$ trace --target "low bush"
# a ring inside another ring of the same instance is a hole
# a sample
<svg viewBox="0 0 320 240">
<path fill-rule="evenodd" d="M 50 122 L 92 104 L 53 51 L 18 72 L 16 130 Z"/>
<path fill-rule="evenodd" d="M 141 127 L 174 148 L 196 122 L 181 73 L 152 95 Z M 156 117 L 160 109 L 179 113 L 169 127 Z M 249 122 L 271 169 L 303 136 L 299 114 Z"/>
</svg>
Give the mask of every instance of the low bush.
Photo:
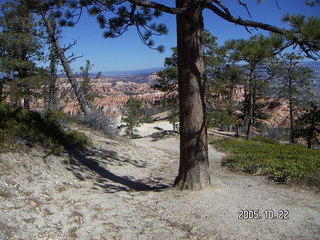
<svg viewBox="0 0 320 240">
<path fill-rule="evenodd" d="M 111 118 L 105 116 L 101 111 L 95 110 L 94 110 L 92 114 L 88 116 L 80 116 L 78 117 L 79 121 L 78 123 L 90 128 L 100 131 L 101 131 L 106 135 L 110 137 L 114 137 L 118 134 L 117 130 L 118 130 L 115 125 L 115 121 Z"/>
<path fill-rule="evenodd" d="M 67 131 L 62 128 L 60 121 L 64 116 L 64 113 L 53 111 L 47 111 L 42 114 L 37 112 L 30 111 L 20 108 L 11 108 L 3 102 L 0 106 L 0 151 L 4 152 L 11 151 L 24 146 L 33 146 L 37 144 L 52 150 L 55 153 L 60 153 L 66 148 L 74 148 L 72 147 L 83 148 L 88 142 L 88 141 L 84 134 L 74 131 Z"/>
<path fill-rule="evenodd" d="M 223 161 L 223 164 L 238 170 L 248 172 L 254 174 L 262 174 L 270 176 L 279 181 L 290 183 L 288 182 L 303 183 L 315 186 L 320 186 L 320 151 L 315 149 L 309 149 L 303 145 L 293 144 L 281 144 L 276 141 L 263 138 L 256 138 L 251 141 L 245 141 L 220 139 L 210 142 L 219 148 L 230 153 Z"/>
<path fill-rule="evenodd" d="M 275 139 L 265 138 L 267 137 L 262 137 L 258 136 L 260 137 L 255 137 L 251 140 L 265 143 L 272 144 L 279 144 L 281 143 L 277 140 Z"/>
</svg>

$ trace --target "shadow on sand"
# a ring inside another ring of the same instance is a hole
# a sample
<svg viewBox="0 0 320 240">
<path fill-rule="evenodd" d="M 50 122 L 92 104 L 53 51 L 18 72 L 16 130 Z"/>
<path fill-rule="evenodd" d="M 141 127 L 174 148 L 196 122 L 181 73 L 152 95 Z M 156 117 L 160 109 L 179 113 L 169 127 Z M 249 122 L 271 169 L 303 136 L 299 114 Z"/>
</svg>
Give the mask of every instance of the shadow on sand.
<svg viewBox="0 0 320 240">
<path fill-rule="evenodd" d="M 142 161 L 134 160 L 120 156 L 114 151 L 108 151 L 104 149 L 93 149 L 87 150 L 73 150 L 68 151 L 69 157 L 69 161 L 66 161 L 67 169 L 73 173 L 79 180 L 93 179 L 95 185 L 96 185 L 95 189 L 102 188 L 105 192 L 132 191 L 161 191 L 171 187 L 170 185 L 162 184 L 159 181 L 164 179 L 159 178 L 139 180 L 125 176 L 118 176 L 106 168 L 108 165 L 121 166 L 130 164 L 137 168 L 146 168 L 147 163 Z"/>
</svg>

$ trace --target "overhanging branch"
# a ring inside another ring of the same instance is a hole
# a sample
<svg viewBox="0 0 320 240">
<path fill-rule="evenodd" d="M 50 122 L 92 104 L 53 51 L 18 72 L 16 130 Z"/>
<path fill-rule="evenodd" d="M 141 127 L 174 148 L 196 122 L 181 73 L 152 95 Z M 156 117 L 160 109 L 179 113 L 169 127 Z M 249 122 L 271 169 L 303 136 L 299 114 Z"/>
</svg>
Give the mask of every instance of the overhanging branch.
<svg viewBox="0 0 320 240">
<path fill-rule="evenodd" d="M 244 20 L 241 18 L 236 18 L 230 14 L 228 14 L 222 11 L 217 7 L 210 3 L 205 3 L 205 7 L 209 9 L 215 13 L 215 14 L 228 21 L 236 24 L 239 25 L 247 27 L 251 27 L 258 28 L 275 33 L 283 35 L 287 32 L 285 30 L 278 27 L 272 25 L 259 22 L 255 21 L 248 20 Z"/>
<path fill-rule="evenodd" d="M 292 30 L 287 30 L 268 24 L 263 23 L 257 21 L 245 20 L 240 17 L 237 18 L 232 15 L 229 11 L 225 11 L 225 9 L 221 7 L 220 3 L 217 7 L 214 3 L 216 2 L 205 2 L 204 7 L 210 10 L 223 19 L 232 23 L 243 26 L 248 30 L 248 27 L 258 28 L 274 33 L 286 36 L 286 35 L 290 37 L 287 39 L 288 43 L 284 48 L 291 46 L 299 46 L 301 50 L 305 53 L 307 57 L 315 60 L 319 57 L 320 45 L 318 40 L 309 40 L 308 36 L 304 36 L 300 28 L 298 31 Z M 289 36 L 293 34 L 295 36 Z"/>
<path fill-rule="evenodd" d="M 140 6 L 153 8 L 170 14 L 181 14 L 185 12 L 186 10 L 186 8 L 179 8 L 169 7 L 165 5 L 157 3 L 152 1 L 144 0 L 127 0 L 131 3 Z"/>
</svg>

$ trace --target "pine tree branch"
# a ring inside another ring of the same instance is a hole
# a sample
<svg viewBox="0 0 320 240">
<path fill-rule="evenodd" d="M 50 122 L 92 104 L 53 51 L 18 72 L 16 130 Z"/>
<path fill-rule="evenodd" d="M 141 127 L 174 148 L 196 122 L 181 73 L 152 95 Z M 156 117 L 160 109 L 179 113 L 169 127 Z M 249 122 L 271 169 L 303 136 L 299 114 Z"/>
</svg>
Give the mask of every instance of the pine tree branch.
<svg viewBox="0 0 320 240">
<path fill-rule="evenodd" d="M 231 14 L 228 8 L 223 5 L 220 0 L 214 0 L 213 2 L 219 6 L 225 13 L 231 15 Z"/>
<path fill-rule="evenodd" d="M 152 1 L 146 0 L 128 0 L 130 3 L 141 6 L 146 7 L 157 9 L 164 12 L 171 14 L 181 14 L 185 12 L 186 10 L 186 8 L 179 8 L 169 7 L 165 5 L 157 3 Z"/>
<path fill-rule="evenodd" d="M 287 32 L 285 30 L 278 27 L 260 22 L 249 20 L 244 20 L 241 18 L 240 17 L 236 18 L 232 15 L 230 13 L 224 12 L 214 5 L 210 3 L 204 3 L 204 6 L 213 12 L 217 15 L 224 19 L 228 21 L 242 26 L 258 28 L 268 31 L 283 35 Z"/>
</svg>

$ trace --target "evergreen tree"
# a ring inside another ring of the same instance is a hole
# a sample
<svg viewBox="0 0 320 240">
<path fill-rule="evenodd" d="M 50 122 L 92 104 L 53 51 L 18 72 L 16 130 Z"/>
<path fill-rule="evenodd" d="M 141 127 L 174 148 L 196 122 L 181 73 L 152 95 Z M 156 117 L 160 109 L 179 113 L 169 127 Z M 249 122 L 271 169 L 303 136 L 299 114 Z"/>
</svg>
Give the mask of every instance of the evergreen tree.
<svg viewBox="0 0 320 240">
<path fill-rule="evenodd" d="M 264 119 L 267 117 L 262 110 L 263 104 L 260 100 L 265 100 L 268 96 L 269 82 L 269 78 L 266 74 L 266 65 L 274 56 L 278 49 L 282 47 L 282 39 L 276 36 L 268 37 L 261 35 L 257 36 L 253 36 L 248 40 L 232 40 L 226 43 L 225 49 L 226 48 L 230 59 L 233 59 L 237 61 L 241 61 L 247 64 L 243 66 L 245 71 L 245 79 L 244 83 L 245 89 L 245 100 L 243 104 L 243 113 L 244 129 L 246 134 L 247 140 L 250 140 L 253 126 L 257 123 L 257 119 Z"/>
<path fill-rule="evenodd" d="M 90 72 L 92 69 L 94 65 L 95 64 L 91 64 L 90 60 L 86 60 L 86 64 L 83 68 L 83 66 L 80 67 L 81 87 L 80 85 L 81 91 L 89 101 L 93 101 L 95 99 L 93 98 L 99 97 L 99 95 L 92 92 L 92 85 L 91 81 Z M 102 74 L 100 73 L 98 73 L 96 77 L 97 78 Z"/>
<path fill-rule="evenodd" d="M 305 113 L 298 118 L 296 122 L 297 126 L 297 135 L 300 136 L 304 137 L 307 141 L 308 148 L 310 148 L 314 145 L 316 144 L 320 145 L 320 137 L 319 139 L 320 133 L 320 110 L 318 106 L 313 102 L 312 102 L 308 108 L 307 108 Z"/>
<path fill-rule="evenodd" d="M 10 1 L 2 5 L 1 8 L 2 15 L 0 18 L 0 26 L 2 31 L 0 33 L 0 71 L 6 74 L 2 79 L 0 88 L 3 89 L 3 85 L 6 84 L 10 98 L 16 104 L 29 108 L 32 97 L 33 96 L 39 97 L 42 93 L 38 91 L 40 89 L 47 75 L 46 71 L 36 66 L 35 62 L 41 60 L 42 56 L 41 47 L 41 33 L 37 29 L 37 24 L 32 14 L 24 9 L 19 0 Z"/>
<path fill-rule="evenodd" d="M 234 98 L 236 88 L 242 85 L 244 76 L 243 69 L 238 65 L 232 63 L 231 65 L 225 64 L 216 68 L 214 73 L 210 74 L 210 78 L 208 78 L 207 89 L 207 111 L 208 127 L 216 127 L 222 129 L 226 127 L 230 130 L 230 127 L 237 125 L 239 118 L 238 114 L 236 112 L 239 108 L 239 101 Z"/>
<path fill-rule="evenodd" d="M 130 96 L 125 106 L 126 111 L 125 112 L 125 116 L 122 120 L 126 123 L 126 134 L 132 138 L 134 138 L 136 137 L 135 130 L 136 132 L 135 128 L 139 126 L 141 124 L 142 120 L 142 115 L 140 111 L 142 105 L 142 101 L 131 96 Z"/>
<path fill-rule="evenodd" d="M 281 55 L 281 56 L 277 61 L 273 62 L 270 69 L 272 76 L 276 78 L 275 83 L 277 92 L 277 96 L 281 99 L 285 99 L 288 103 L 289 107 L 290 133 L 290 142 L 295 143 L 295 127 L 294 123 L 297 118 L 299 113 L 299 109 L 308 105 L 308 99 L 312 100 L 312 93 L 310 87 L 310 80 L 312 77 L 312 70 L 300 64 L 300 62 L 303 58 L 300 56 L 293 53 Z"/>
<path fill-rule="evenodd" d="M 173 126 L 173 130 L 177 130 L 176 128 L 179 121 L 179 110 L 178 91 L 177 80 L 178 76 L 177 69 L 177 53 L 176 48 L 172 48 L 172 56 L 165 59 L 165 69 L 157 73 L 158 77 L 157 82 L 153 87 L 157 89 L 166 93 L 162 100 L 161 100 L 156 103 L 157 105 L 162 104 L 160 105 L 165 105 L 169 112 L 168 120 Z"/>
<path fill-rule="evenodd" d="M 50 76 L 48 80 L 46 89 L 45 90 L 45 109 L 50 110 L 57 110 L 61 107 L 59 106 L 58 91 L 57 82 L 58 78 L 57 71 L 58 61 L 58 57 L 56 53 L 55 47 L 50 38 L 51 37 L 47 37 L 47 43 L 49 46 L 50 55 L 49 56 L 50 65 L 49 68 Z M 51 23 L 54 33 L 55 32 L 57 36 L 59 32 L 58 26 L 57 28 L 55 20 L 52 15 L 51 21 L 50 19 Z"/>
</svg>

